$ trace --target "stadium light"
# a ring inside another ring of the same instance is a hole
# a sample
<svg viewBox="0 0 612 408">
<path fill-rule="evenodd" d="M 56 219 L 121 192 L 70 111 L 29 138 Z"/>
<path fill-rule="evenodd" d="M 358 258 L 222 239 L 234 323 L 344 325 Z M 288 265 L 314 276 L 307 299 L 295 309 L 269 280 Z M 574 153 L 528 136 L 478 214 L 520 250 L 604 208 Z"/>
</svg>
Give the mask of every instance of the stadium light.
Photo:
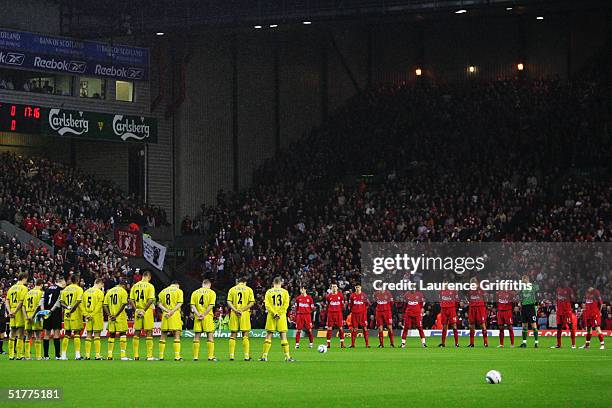
<svg viewBox="0 0 612 408">
<path fill-rule="evenodd" d="M 506 11 L 510 11 L 513 10 L 513 7 L 506 7 Z"/>
<path fill-rule="evenodd" d="M 310 21 L 303 21 L 303 23 L 301 24 L 306 25 L 310 25 L 313 23 Z"/>
<path fill-rule="evenodd" d="M 257 29 L 262 29 L 262 26 L 260 25 L 255 25 L 254 28 Z"/>
<path fill-rule="evenodd" d="M 271 28 L 276 28 L 279 26 L 276 24 L 272 24 L 268 26 Z"/>
<path fill-rule="evenodd" d="M 162 36 L 166 33 L 163 32 L 156 32 L 156 36 Z"/>
<path fill-rule="evenodd" d="M 455 14 L 462 14 L 467 13 L 467 10 L 465 9 L 460 9 L 456 11 L 455 10 Z"/>
<path fill-rule="evenodd" d="M 517 70 L 519 71 L 523 71 L 524 69 L 524 64 L 522 63 L 518 63 L 517 66 Z"/>
<path fill-rule="evenodd" d="M 468 72 L 471 73 L 471 74 L 476 72 L 476 67 L 471 65 L 468 68 Z"/>
<path fill-rule="evenodd" d="M 537 16 L 536 19 L 539 20 L 544 20 L 544 17 L 542 16 Z"/>
<path fill-rule="evenodd" d="M 415 75 L 417 76 L 421 76 L 422 74 L 422 69 L 420 68 L 416 68 L 415 71 Z"/>
</svg>

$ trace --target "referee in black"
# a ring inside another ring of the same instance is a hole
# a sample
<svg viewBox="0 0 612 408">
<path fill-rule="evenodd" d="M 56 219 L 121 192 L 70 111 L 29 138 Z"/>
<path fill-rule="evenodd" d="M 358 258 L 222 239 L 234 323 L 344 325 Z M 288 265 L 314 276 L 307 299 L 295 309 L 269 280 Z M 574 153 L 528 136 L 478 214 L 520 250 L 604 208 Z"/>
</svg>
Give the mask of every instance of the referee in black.
<svg viewBox="0 0 612 408">
<path fill-rule="evenodd" d="M 61 276 L 55 279 L 55 283 L 51 285 L 45 290 L 43 298 L 44 304 L 44 310 L 48 310 L 52 313 L 44 320 L 43 327 L 45 331 L 43 344 L 44 350 L 44 360 L 49 360 L 49 340 L 51 336 L 54 341 L 55 357 L 56 361 L 60 359 L 61 351 L 61 333 L 63 312 L 60 303 L 60 296 L 62 291 L 66 285 L 66 280 Z"/>
</svg>

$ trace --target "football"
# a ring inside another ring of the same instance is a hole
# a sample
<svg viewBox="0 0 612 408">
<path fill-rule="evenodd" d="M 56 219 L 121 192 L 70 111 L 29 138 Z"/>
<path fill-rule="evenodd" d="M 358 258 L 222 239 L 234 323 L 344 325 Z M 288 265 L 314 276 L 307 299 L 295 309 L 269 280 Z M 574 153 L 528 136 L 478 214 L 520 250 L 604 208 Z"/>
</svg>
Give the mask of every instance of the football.
<svg viewBox="0 0 612 408">
<path fill-rule="evenodd" d="M 494 370 L 491 370 L 486 373 L 486 379 L 487 383 L 492 384 L 497 384 L 501 383 L 502 379 L 501 375 L 498 371 Z"/>
<path fill-rule="evenodd" d="M 326 353 L 327 351 L 327 346 L 325 345 L 319 345 L 317 350 L 318 350 L 319 353 Z"/>
</svg>

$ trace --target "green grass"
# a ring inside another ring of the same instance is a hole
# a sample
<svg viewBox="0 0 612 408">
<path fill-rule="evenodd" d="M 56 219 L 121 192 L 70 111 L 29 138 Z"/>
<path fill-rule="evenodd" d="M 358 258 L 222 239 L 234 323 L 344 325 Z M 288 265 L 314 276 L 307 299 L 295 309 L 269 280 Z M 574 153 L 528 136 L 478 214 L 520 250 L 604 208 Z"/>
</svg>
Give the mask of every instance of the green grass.
<svg viewBox="0 0 612 408">
<path fill-rule="evenodd" d="M 410 338 L 407 349 L 364 349 L 363 339 L 358 338 L 358 349 L 340 349 L 336 339 L 328 353 L 322 354 L 310 349 L 290 350 L 298 362 L 291 364 L 284 363 L 278 339 L 274 340 L 269 362 L 227 361 L 228 340 L 223 338 L 216 341 L 217 363 L 191 361 L 191 339 L 183 339 L 182 346 L 184 362 L 166 361 L 7 361 L 7 355 L 0 356 L 0 388 L 63 387 L 63 401 L 49 404 L 38 402 L 33 406 L 176 407 L 215 406 L 279 407 L 382 406 L 457 407 L 508 407 L 523 406 L 546 407 L 608 406 L 612 400 L 612 352 L 608 349 L 570 350 L 568 339 L 563 338 L 566 348 L 559 350 L 549 349 L 554 339 L 542 338 L 540 349 L 532 349 L 533 339 L 529 338 L 529 349 L 496 349 L 497 339 L 492 339 L 492 348 L 484 349 L 479 337 L 475 349 L 437 348 L 438 338 L 429 339 L 430 348 L 422 350 L 418 339 Z M 492 368 L 502 372 L 503 384 L 487 385 L 483 375 Z M 253 357 L 260 357 L 262 339 L 252 339 L 251 344 Z M 0 401 L 0 405 L 22 407 L 31 405 L 23 402 L 10 405 Z M 167 359 L 173 353 L 170 341 L 166 350 Z M 237 341 L 237 357 L 241 357 L 241 341 Z M 203 342 L 200 355 L 206 357 L 206 348 Z M 106 344 L 103 340 L 102 352 L 106 353 Z M 142 356 L 146 347 L 141 341 Z M 131 355 L 131 342 L 127 350 Z"/>
</svg>

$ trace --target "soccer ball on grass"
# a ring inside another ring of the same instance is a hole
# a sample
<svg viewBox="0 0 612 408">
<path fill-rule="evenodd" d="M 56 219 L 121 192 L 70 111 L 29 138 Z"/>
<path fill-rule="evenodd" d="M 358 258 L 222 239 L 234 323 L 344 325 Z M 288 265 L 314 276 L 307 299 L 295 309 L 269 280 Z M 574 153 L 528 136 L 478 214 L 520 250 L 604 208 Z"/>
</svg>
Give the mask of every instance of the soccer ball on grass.
<svg viewBox="0 0 612 408">
<path fill-rule="evenodd" d="M 491 370 L 486 373 L 486 374 L 485 378 L 488 384 L 497 384 L 501 383 L 502 380 L 501 373 L 495 370 Z"/>
<path fill-rule="evenodd" d="M 317 349 L 319 353 L 326 353 L 328 350 L 326 345 L 319 345 Z"/>
</svg>

